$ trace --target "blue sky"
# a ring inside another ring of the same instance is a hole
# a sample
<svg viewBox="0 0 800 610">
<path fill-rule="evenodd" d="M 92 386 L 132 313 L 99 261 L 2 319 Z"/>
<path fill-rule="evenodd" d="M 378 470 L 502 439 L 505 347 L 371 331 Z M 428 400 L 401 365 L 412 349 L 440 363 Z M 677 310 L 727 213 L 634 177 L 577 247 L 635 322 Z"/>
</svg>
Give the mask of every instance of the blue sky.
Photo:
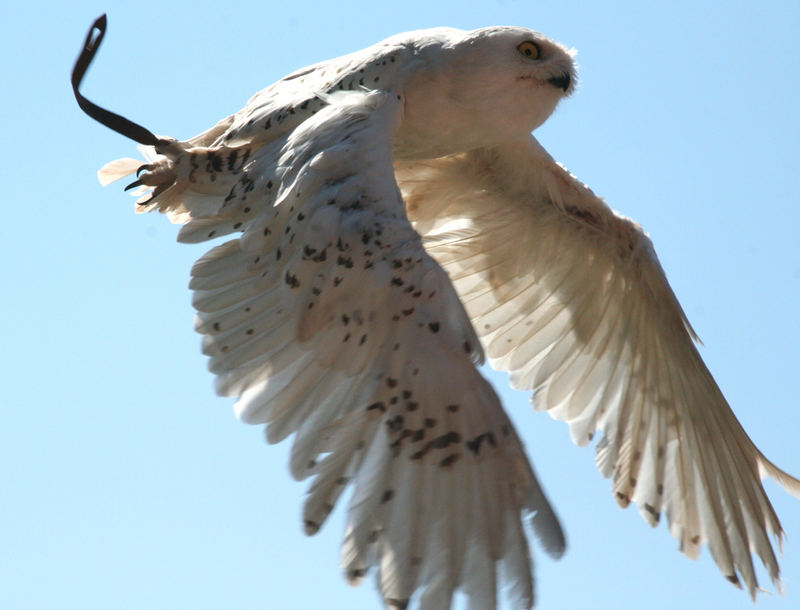
<svg viewBox="0 0 800 610">
<path fill-rule="evenodd" d="M 299 512 L 306 483 L 293 482 L 287 471 L 288 444 L 267 447 L 260 430 L 236 421 L 230 399 L 215 398 L 193 325 L 187 272 L 205 248 L 175 244 L 176 228 L 163 218 L 133 214 L 133 201 L 115 185 L 102 189 L 95 171 L 108 160 L 136 154 L 133 144 L 80 114 L 68 86 L 69 72 L 89 24 L 104 10 L 110 16 L 107 38 L 85 84 L 87 96 L 159 133 L 187 139 L 242 106 L 250 95 L 298 67 L 358 49 L 400 31 L 443 25 L 468 29 L 500 23 L 535 28 L 579 50 L 580 87 L 536 134 L 548 150 L 617 209 L 639 221 L 651 234 L 668 277 L 704 344 L 703 356 L 746 429 L 770 459 L 800 475 L 800 413 L 796 389 L 800 348 L 800 249 L 797 236 L 800 115 L 797 111 L 800 5 L 788 2 L 641 2 L 353 3 L 75 2 L 49 6 L 33 3 L 6 9 L 0 29 L 3 58 L 3 144 L 0 148 L 4 202 L 0 246 L 3 250 L 5 353 L 0 373 L 4 395 L 0 409 L 0 608 L 166 608 L 371 609 L 380 607 L 370 579 L 357 589 L 346 585 L 337 568 L 343 505 L 315 538 L 302 535 Z M 566 426 L 531 410 L 526 394 L 510 392 L 502 375 L 491 374 L 568 534 L 569 552 L 557 563 L 535 548 L 540 609 L 752 608 L 747 595 L 726 583 L 706 553 L 695 563 L 680 555 L 664 524 L 652 531 L 633 509 L 621 511 L 593 464 L 593 451 L 572 446 Z M 787 595 L 760 595 L 758 610 L 800 608 L 800 503 L 769 482 L 767 488 L 788 535 L 782 564 Z"/>
</svg>

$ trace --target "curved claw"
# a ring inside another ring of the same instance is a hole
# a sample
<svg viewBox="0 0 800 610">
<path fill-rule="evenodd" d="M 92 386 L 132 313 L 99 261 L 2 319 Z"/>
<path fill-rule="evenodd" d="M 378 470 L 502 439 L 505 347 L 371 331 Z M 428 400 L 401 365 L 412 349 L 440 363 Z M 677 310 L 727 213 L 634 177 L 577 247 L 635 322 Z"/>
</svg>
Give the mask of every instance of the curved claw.
<svg viewBox="0 0 800 610">
<path fill-rule="evenodd" d="M 124 189 L 126 192 L 135 188 L 143 185 L 143 183 L 141 180 L 137 180 L 127 185 Z"/>
<path fill-rule="evenodd" d="M 140 166 L 139 166 L 136 171 L 136 177 L 138 178 L 143 171 L 149 171 L 153 168 L 152 164 L 144 164 Z"/>
<path fill-rule="evenodd" d="M 156 187 L 152 192 L 149 198 L 143 201 L 139 201 L 136 203 L 140 206 L 143 206 L 151 204 L 155 198 L 168 189 L 172 184 L 163 184 Z"/>
</svg>

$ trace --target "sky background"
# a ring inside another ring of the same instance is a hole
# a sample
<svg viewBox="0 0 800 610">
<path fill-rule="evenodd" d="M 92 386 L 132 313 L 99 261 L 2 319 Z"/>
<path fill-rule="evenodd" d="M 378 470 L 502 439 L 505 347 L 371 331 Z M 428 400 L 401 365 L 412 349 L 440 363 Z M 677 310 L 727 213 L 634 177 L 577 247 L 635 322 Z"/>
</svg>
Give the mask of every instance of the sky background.
<svg viewBox="0 0 800 610">
<path fill-rule="evenodd" d="M 0 379 L 0 608 L 154 608 L 379 609 L 372 579 L 351 589 L 337 568 L 345 502 L 316 537 L 301 532 L 300 507 L 307 483 L 294 483 L 287 470 L 288 443 L 267 447 L 260 429 L 236 421 L 230 399 L 216 398 L 193 325 L 187 280 L 191 263 L 209 247 L 175 244 L 176 227 L 156 215 L 135 216 L 133 202 L 117 184 L 101 189 L 95 173 L 108 160 L 137 154 L 133 144 L 79 112 L 68 85 L 69 73 L 91 21 L 105 10 L 109 16 L 108 34 L 83 88 L 89 98 L 158 132 L 185 140 L 241 107 L 250 95 L 298 67 L 357 50 L 397 32 L 442 25 L 467 29 L 498 24 L 529 26 L 579 50 L 580 86 L 536 134 L 547 149 L 616 208 L 648 229 L 673 287 L 703 342 L 702 354 L 748 433 L 771 460 L 800 475 L 798 386 L 800 271 L 798 175 L 800 171 L 798 92 L 800 4 L 793 2 L 494 2 L 150 2 L 75 2 L 15 3 L 0 20 L 3 214 L 1 230 L 4 346 Z M 573 447 L 566 426 L 532 410 L 526 394 L 509 391 L 504 375 L 491 375 L 568 534 L 568 553 L 556 562 L 534 547 L 540 609 L 753 608 L 747 595 L 726 582 L 706 553 L 695 563 L 680 555 L 664 524 L 652 531 L 633 508 L 621 511 L 594 465 L 592 450 Z M 782 562 L 787 595 L 760 595 L 758 610 L 800 608 L 800 503 L 769 481 L 766 486 L 788 535 Z"/>
</svg>

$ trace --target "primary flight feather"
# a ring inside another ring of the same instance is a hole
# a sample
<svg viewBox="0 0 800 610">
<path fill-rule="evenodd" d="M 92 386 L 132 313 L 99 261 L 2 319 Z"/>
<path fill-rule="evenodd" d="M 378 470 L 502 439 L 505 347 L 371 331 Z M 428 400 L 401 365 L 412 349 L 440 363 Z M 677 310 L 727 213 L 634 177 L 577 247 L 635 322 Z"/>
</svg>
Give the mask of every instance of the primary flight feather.
<svg viewBox="0 0 800 610">
<path fill-rule="evenodd" d="M 148 163 L 124 158 L 99 170 L 102 184 L 136 173 L 137 211 L 159 210 L 181 225 L 179 241 L 196 242 L 237 234 L 202 257 L 191 270 L 197 323 L 219 394 L 237 397 L 236 412 L 245 422 L 265 424 L 270 443 L 294 435 L 290 464 L 294 478 L 313 477 L 303 512 L 304 531 L 313 535 L 322 525 L 342 492 L 352 485 L 341 563 L 349 581 L 358 582 L 373 568 L 386 607 L 406 608 L 413 596 L 421 608 L 448 608 L 455 590 L 466 592 L 472 609 L 495 608 L 498 586 L 504 582 L 514 606 L 532 607 L 534 590 L 526 520 L 548 553 L 558 558 L 566 547 L 562 530 L 494 390 L 475 368 L 487 355 L 493 367 L 510 372 L 513 387 L 533 391 L 533 406 L 569 423 L 572 440 L 584 446 L 597 436 L 597 463 L 623 508 L 633 501 L 651 526 L 665 514 L 683 553 L 695 558 L 705 543 L 725 576 L 754 595 L 758 587 L 752 556 L 757 555 L 776 584 L 780 573 L 771 537 L 782 538 L 782 528 L 760 482 L 767 475 L 800 496 L 800 482 L 768 461 L 743 431 L 696 349 L 694 332 L 667 282 L 649 239 L 639 225 L 615 212 L 550 157 L 531 134 L 574 89 L 576 73 L 571 51 L 538 33 L 514 26 L 465 31 L 443 28 L 401 34 L 359 52 L 296 71 L 253 97 L 244 108 L 200 135 L 183 142 L 160 136 L 85 99 L 78 88 L 106 30 L 103 16 L 91 28 L 71 78 L 78 103 L 90 116 L 143 144 Z"/>
</svg>

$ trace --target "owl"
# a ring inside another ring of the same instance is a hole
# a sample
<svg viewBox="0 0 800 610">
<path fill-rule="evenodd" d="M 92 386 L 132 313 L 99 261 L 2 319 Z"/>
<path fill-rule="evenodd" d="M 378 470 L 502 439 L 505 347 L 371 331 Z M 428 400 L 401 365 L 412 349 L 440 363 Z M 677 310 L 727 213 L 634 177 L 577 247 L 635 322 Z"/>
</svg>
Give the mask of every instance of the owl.
<svg viewBox="0 0 800 610">
<path fill-rule="evenodd" d="M 495 391 L 476 368 L 485 361 L 510 375 L 513 387 L 532 392 L 532 406 L 566 422 L 576 445 L 596 444 L 596 462 L 622 508 L 634 503 L 650 526 L 665 516 L 682 552 L 694 558 L 706 544 L 726 579 L 756 595 L 755 553 L 776 583 L 780 572 L 770 537 L 783 532 L 760 481 L 766 475 L 800 496 L 800 482 L 770 462 L 746 435 L 696 349 L 696 336 L 667 281 L 650 239 L 637 223 L 617 213 L 552 158 L 531 134 L 576 87 L 574 53 L 538 32 L 516 27 L 491 27 L 470 31 L 442 28 L 400 34 L 361 51 L 296 71 L 252 97 L 245 107 L 187 142 L 160 136 L 87 100 L 78 89 L 107 29 L 104 15 L 92 25 L 71 80 L 79 106 L 99 122 L 141 143 L 147 160 L 115 160 L 98 172 L 102 184 L 133 174 L 137 212 L 160 211 L 180 225 L 179 242 L 200 242 L 229 236 L 194 264 L 191 282 L 197 329 L 220 395 L 237 397 L 236 414 L 247 423 L 265 425 L 270 444 L 292 437 L 291 476 L 311 480 L 302 517 L 306 534 L 317 533 L 345 489 L 351 489 L 341 566 L 352 584 L 373 572 L 385 606 L 446 609 L 457 589 L 467 594 L 471 609 L 495 608 L 498 585 L 503 583 L 514 606 L 529 608 L 535 603 L 529 526 L 547 553 L 558 558 L 566 549 L 563 531 Z"/>
</svg>

